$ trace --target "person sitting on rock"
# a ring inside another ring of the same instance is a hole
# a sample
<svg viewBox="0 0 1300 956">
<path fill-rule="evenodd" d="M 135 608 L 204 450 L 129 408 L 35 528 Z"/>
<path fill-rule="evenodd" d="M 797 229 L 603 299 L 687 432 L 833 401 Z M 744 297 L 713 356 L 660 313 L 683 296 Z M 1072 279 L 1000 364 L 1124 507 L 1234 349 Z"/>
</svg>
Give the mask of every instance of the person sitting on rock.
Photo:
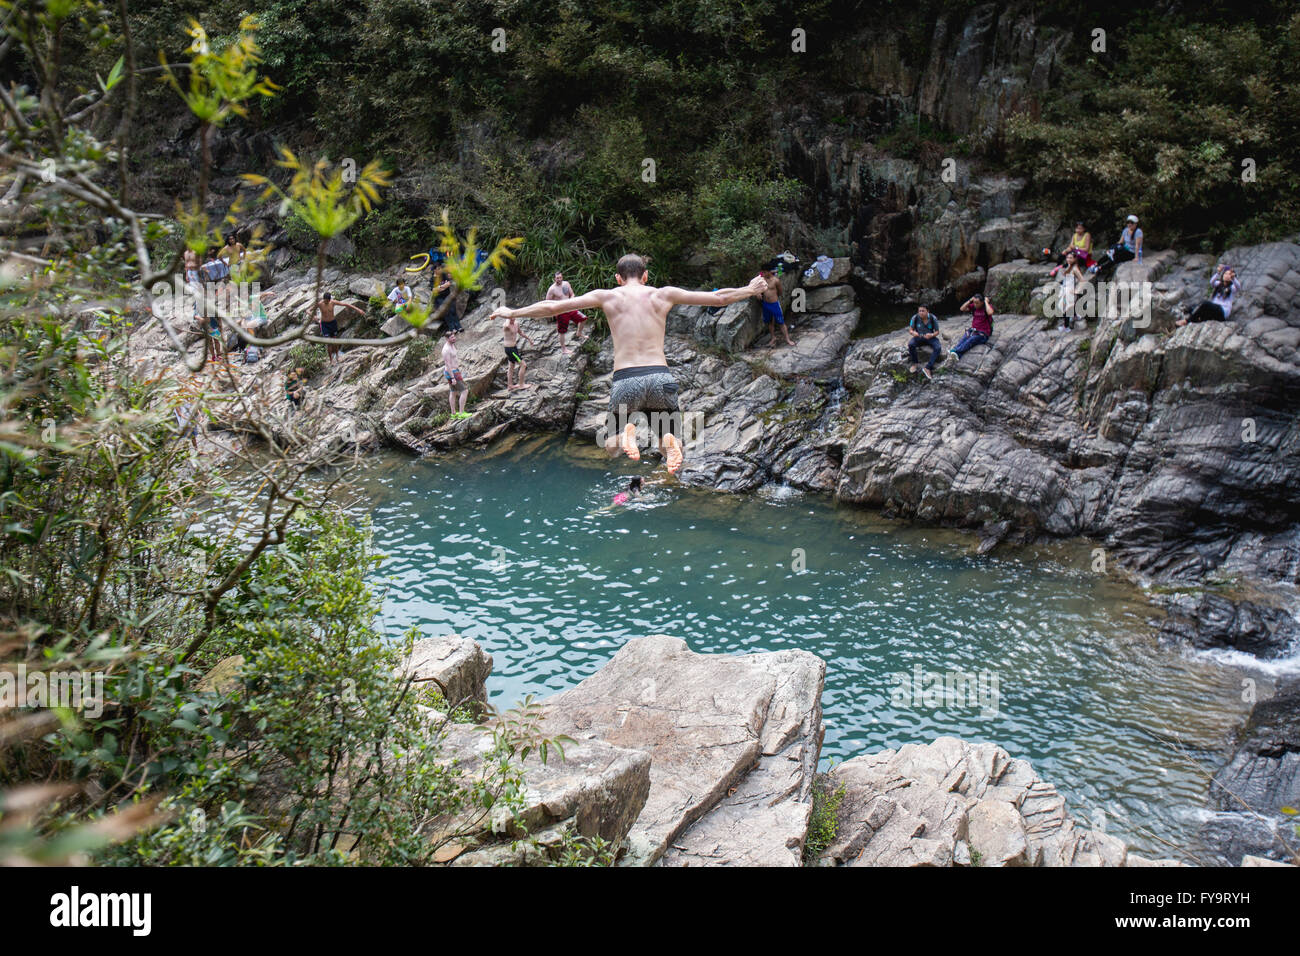
<svg viewBox="0 0 1300 956">
<path fill-rule="evenodd" d="M 291 372 L 285 379 L 285 394 L 290 406 L 289 410 L 291 415 L 300 410 L 305 397 L 306 387 L 306 377 L 304 368 L 298 367 Z"/>
<path fill-rule="evenodd" d="M 973 313 L 971 325 L 957 344 L 952 347 L 950 354 L 958 363 L 965 353 L 975 346 L 988 343 L 993 331 L 992 318 L 995 313 L 992 303 L 979 293 L 973 295 L 960 307 L 960 311 Z"/>
<path fill-rule="evenodd" d="M 1138 216 L 1130 214 L 1127 218 L 1125 226 L 1120 235 L 1119 241 L 1113 246 L 1093 265 L 1089 268 L 1089 272 L 1105 276 L 1112 274 L 1119 264 L 1136 259 L 1140 263 L 1143 258 L 1143 234 L 1138 225 Z"/>
<path fill-rule="evenodd" d="M 1081 269 L 1088 269 L 1093 265 L 1092 252 L 1093 245 L 1091 236 L 1082 221 L 1077 221 L 1075 225 L 1068 247 L 1054 258 L 1057 264 L 1050 274 L 1050 278 L 1055 278 L 1061 269 L 1065 267 L 1067 254 L 1074 252 L 1077 263 Z M 1045 249 L 1044 254 L 1051 257 L 1050 249 Z"/>
<path fill-rule="evenodd" d="M 759 273 L 768 285 L 761 298 L 762 322 L 770 331 L 769 348 L 775 347 L 777 327 L 781 329 L 787 345 L 794 345 L 789 333 L 780 302 L 783 288 L 780 280 L 770 268 L 764 268 Z"/>
<path fill-rule="evenodd" d="M 399 276 L 396 285 L 387 296 L 388 300 L 393 306 L 395 313 L 402 313 L 413 298 L 413 294 L 404 276 Z"/>
<path fill-rule="evenodd" d="M 918 349 L 928 345 L 931 353 L 923 371 L 927 378 L 932 378 L 932 371 L 942 352 L 938 323 L 925 305 L 919 305 L 916 313 L 911 318 L 908 325 L 910 336 L 907 348 L 911 364 L 908 372 L 914 373 L 918 370 L 919 364 Z"/>
<path fill-rule="evenodd" d="M 1234 298 L 1241 288 L 1234 269 L 1220 263 L 1210 283 L 1212 293 L 1210 298 L 1200 303 L 1188 317 L 1176 320 L 1175 325 L 1181 327 L 1191 322 L 1212 321 L 1226 321 L 1231 314 Z"/>
</svg>

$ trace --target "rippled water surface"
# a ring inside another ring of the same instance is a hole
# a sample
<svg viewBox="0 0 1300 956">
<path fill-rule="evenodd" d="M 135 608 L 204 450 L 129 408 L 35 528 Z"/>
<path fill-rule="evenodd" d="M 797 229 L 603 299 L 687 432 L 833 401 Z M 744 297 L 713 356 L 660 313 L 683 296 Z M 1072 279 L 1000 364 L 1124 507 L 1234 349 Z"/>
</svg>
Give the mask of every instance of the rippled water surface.
<svg viewBox="0 0 1300 956">
<path fill-rule="evenodd" d="M 974 555 L 972 536 L 892 524 L 866 512 L 780 489 L 745 497 L 659 486 L 627 508 L 609 504 L 632 473 L 650 474 L 650 466 L 610 461 L 585 444 L 548 437 L 434 461 L 378 459 L 359 484 L 380 552 L 388 556 L 377 580 L 384 593 L 384 626 L 394 633 L 414 625 L 426 634 L 458 632 L 484 643 L 496 662 L 489 690 L 496 705 L 566 689 L 600 668 L 628 638 L 660 632 L 682 637 L 697 652 L 733 653 L 801 647 L 826 659 L 824 762 L 946 734 L 997 742 L 1061 788 L 1076 816 L 1107 827 L 1147 853 L 1168 854 L 1168 840 L 1190 853 L 1208 779 L 1249 707 L 1242 700 L 1242 671 L 1158 645 L 1147 620 L 1154 614 L 1133 588 L 1092 571 L 1087 546 L 1067 545 Z M 974 687 L 940 697 L 932 677 L 971 677 Z"/>
</svg>

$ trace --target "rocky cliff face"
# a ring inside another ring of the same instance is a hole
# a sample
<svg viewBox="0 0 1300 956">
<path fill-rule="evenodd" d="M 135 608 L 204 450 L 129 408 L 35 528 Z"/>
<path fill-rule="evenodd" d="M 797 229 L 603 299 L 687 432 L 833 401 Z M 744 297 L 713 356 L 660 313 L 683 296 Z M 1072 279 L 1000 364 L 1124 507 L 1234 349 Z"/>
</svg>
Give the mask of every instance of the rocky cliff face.
<svg viewBox="0 0 1300 956">
<path fill-rule="evenodd" d="M 821 226 L 840 228 L 851 249 L 860 290 L 897 298 L 906 290 L 934 304 L 963 299 L 974 289 L 976 272 L 1056 243 L 1059 224 L 1022 200 L 1025 182 L 973 164 L 964 157 L 969 146 L 998 147 L 1008 119 L 1017 112 L 1037 113 L 1039 95 L 1046 90 L 1070 37 L 1060 30 L 1040 27 L 1030 7 L 985 4 L 966 12 L 941 14 L 922 49 L 907 49 L 905 39 L 888 30 L 874 32 L 845 63 L 832 84 L 824 100 L 792 108 L 773 126 L 784 171 L 807 185 L 812 198 L 805 209 L 806 229 L 796 229 L 796 241 L 813 244 Z M 917 117 L 965 142 L 931 148 L 912 160 L 881 153 L 868 143 L 904 117 Z M 836 115 L 865 135 L 844 132 L 830 120 Z"/>
</svg>

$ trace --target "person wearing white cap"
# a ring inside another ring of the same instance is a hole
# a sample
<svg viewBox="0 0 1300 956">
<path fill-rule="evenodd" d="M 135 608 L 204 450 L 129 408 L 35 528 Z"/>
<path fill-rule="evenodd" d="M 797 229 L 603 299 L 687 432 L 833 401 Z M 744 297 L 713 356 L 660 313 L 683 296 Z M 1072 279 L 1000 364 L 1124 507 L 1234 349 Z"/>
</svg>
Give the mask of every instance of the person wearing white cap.
<svg viewBox="0 0 1300 956">
<path fill-rule="evenodd" d="M 1142 262 L 1143 254 L 1143 234 L 1138 225 L 1139 220 L 1136 215 L 1130 214 L 1126 220 L 1126 224 L 1120 235 L 1119 240 L 1089 271 L 1093 273 L 1098 273 L 1105 269 L 1108 275 L 1121 263 L 1135 259 Z"/>
</svg>

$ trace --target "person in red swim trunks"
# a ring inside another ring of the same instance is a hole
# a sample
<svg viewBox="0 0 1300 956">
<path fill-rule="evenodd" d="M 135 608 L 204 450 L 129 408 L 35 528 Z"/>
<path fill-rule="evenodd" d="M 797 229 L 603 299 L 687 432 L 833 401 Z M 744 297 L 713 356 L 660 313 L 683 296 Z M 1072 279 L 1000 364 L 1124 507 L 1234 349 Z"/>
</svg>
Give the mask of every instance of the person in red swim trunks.
<svg viewBox="0 0 1300 956">
<path fill-rule="evenodd" d="M 568 331 L 570 324 L 576 324 L 575 343 L 581 343 L 586 338 L 583 334 L 582 325 L 588 318 L 583 312 L 574 310 L 563 313 L 556 316 L 556 325 L 563 354 L 568 355 L 572 353 L 565 343 L 565 336 Z M 548 289 L 544 299 L 555 301 L 573 298 L 574 294 L 572 287 L 564 278 L 561 272 L 556 271 L 553 283 Z"/>
</svg>

